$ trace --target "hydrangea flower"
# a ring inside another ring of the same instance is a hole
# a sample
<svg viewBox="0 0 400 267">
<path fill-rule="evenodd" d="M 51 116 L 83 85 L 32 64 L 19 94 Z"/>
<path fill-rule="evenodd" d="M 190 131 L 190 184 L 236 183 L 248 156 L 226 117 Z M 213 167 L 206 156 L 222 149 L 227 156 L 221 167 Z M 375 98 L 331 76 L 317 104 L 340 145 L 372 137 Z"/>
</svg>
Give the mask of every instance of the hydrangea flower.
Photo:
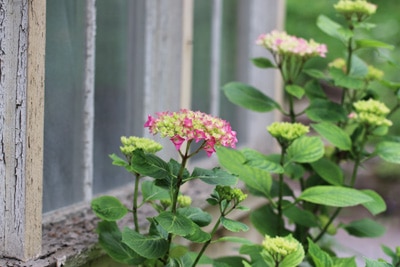
<svg viewBox="0 0 400 267">
<path fill-rule="evenodd" d="M 247 194 L 244 194 L 241 189 L 237 188 L 232 188 L 229 186 L 225 186 L 217 185 L 215 190 L 217 191 L 221 199 L 226 199 L 224 200 L 230 201 L 234 200 L 237 203 L 239 203 L 243 201 L 247 198 Z"/>
<path fill-rule="evenodd" d="M 122 146 L 120 146 L 120 150 L 122 154 L 123 154 L 127 157 L 131 157 L 133 152 L 137 149 L 142 149 L 144 152 L 149 153 L 155 153 L 161 150 L 162 149 L 162 145 L 157 142 L 147 138 L 143 138 L 134 136 L 127 137 L 122 135 L 121 140 Z"/>
<path fill-rule="evenodd" d="M 374 80 L 378 81 L 382 80 L 383 76 L 384 76 L 384 72 L 372 66 L 368 66 L 368 72 L 366 76 L 366 79 L 369 81 L 374 81 Z"/>
<path fill-rule="evenodd" d="M 370 3 L 365 0 L 341 0 L 336 4 L 334 6 L 335 10 L 338 12 L 350 17 L 354 14 L 355 14 L 358 19 L 361 19 L 365 17 L 365 16 L 369 16 L 375 13 L 377 8 L 378 7 L 374 4 Z"/>
<path fill-rule="evenodd" d="M 182 109 L 178 112 L 165 112 L 157 113 L 157 117 L 148 116 L 148 119 L 144 126 L 149 128 L 150 133 L 155 134 L 159 133 L 163 137 L 170 137 L 177 150 L 179 150 L 183 142 L 194 140 L 197 142 L 204 139 L 204 144 L 202 148 L 206 151 L 208 156 L 211 156 L 215 151 L 215 146 L 223 146 L 235 148 L 236 142 L 237 144 L 236 132 L 232 130 L 230 124 L 226 121 L 198 111 L 193 111 L 185 109 Z"/>
<path fill-rule="evenodd" d="M 256 41 L 257 45 L 263 46 L 274 54 L 283 55 L 296 56 L 304 58 L 317 57 L 315 56 L 325 57 L 327 52 L 327 45 L 318 43 L 313 40 L 308 41 L 304 39 L 289 35 L 285 32 L 275 30 L 268 34 L 261 34 Z"/>
<path fill-rule="evenodd" d="M 300 123 L 278 122 L 274 122 L 268 127 L 267 128 L 268 132 L 279 141 L 290 142 L 304 135 L 309 132 L 309 127 L 304 125 Z"/>
<path fill-rule="evenodd" d="M 361 123 L 371 126 L 392 126 L 392 122 L 385 117 L 389 114 L 390 110 L 385 104 L 379 101 L 372 99 L 368 100 L 361 100 L 354 103 L 353 105 L 355 109 L 355 113 L 356 114 L 352 113 L 352 118 L 353 118 Z"/>
<path fill-rule="evenodd" d="M 302 250 L 302 246 L 301 245 L 297 240 L 290 236 L 286 237 L 280 237 L 278 236 L 273 238 L 267 235 L 266 234 L 265 238 L 262 243 L 263 249 L 272 257 L 274 261 L 278 263 L 282 261 L 285 257 L 296 252 L 298 250 Z"/>
</svg>

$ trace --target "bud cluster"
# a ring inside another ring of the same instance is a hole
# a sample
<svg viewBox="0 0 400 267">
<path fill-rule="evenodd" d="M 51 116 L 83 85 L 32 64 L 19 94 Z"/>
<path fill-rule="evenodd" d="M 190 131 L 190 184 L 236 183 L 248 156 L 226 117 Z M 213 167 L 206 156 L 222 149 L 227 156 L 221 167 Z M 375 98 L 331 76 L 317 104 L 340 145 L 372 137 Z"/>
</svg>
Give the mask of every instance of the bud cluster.
<svg viewBox="0 0 400 267">
<path fill-rule="evenodd" d="M 278 122 L 274 122 L 268 127 L 267 128 L 268 132 L 280 142 L 291 142 L 296 139 L 304 135 L 309 132 L 309 127 L 304 125 L 300 123 Z"/>
<path fill-rule="evenodd" d="M 149 153 L 155 153 L 159 151 L 163 148 L 161 144 L 150 139 L 133 136 L 128 137 L 122 136 L 121 139 L 122 146 L 120 146 L 120 151 L 127 157 L 131 157 L 133 152 L 137 149 L 142 149 L 144 152 Z"/>
<path fill-rule="evenodd" d="M 355 114 L 352 116 L 359 122 L 365 124 L 369 126 L 391 126 L 392 124 L 391 120 L 386 119 L 386 115 L 388 115 L 390 111 L 385 104 L 379 101 L 372 99 L 367 100 L 361 100 L 354 103 L 353 105 L 355 109 Z"/>
</svg>

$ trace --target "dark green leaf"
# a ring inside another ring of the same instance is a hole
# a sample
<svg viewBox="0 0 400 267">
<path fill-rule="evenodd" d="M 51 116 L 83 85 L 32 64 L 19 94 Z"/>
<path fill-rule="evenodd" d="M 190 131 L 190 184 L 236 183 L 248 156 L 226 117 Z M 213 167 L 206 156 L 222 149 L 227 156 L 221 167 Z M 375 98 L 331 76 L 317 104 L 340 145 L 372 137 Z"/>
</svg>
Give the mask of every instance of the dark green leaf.
<svg viewBox="0 0 400 267">
<path fill-rule="evenodd" d="M 318 226 L 318 223 L 316 218 L 314 214 L 309 211 L 301 209 L 298 207 L 293 205 L 288 208 L 283 209 L 283 214 L 289 219 L 295 223 L 303 226 L 310 227 L 314 227 Z"/>
<path fill-rule="evenodd" d="M 315 186 L 304 190 L 298 198 L 312 203 L 323 205 L 337 207 L 343 207 L 354 206 L 360 204 L 366 203 L 372 201 L 371 197 L 361 191 L 351 188 L 342 187 L 336 186 Z"/>
<path fill-rule="evenodd" d="M 102 196 L 92 200 L 91 205 L 91 207 L 94 213 L 100 218 L 107 221 L 116 221 L 124 217 L 128 211 L 128 210 L 116 197 L 110 196 Z"/>
<path fill-rule="evenodd" d="M 367 202 L 362 204 L 365 208 L 369 210 L 373 215 L 376 215 L 386 210 L 386 204 L 385 202 L 379 194 L 374 191 L 370 190 L 361 190 L 362 192 L 370 197 L 371 197 L 372 201 Z"/>
<path fill-rule="evenodd" d="M 161 212 L 158 216 L 154 218 L 168 233 L 171 233 L 177 235 L 184 236 L 189 235 L 193 233 L 195 229 L 194 228 L 191 220 L 182 215 L 175 215 L 171 212 L 167 211 L 163 212 Z"/>
<path fill-rule="evenodd" d="M 242 244 L 251 245 L 254 243 L 249 240 L 249 239 L 244 237 L 230 236 L 224 236 L 220 238 L 219 238 L 211 243 L 222 242 L 229 242 Z"/>
<path fill-rule="evenodd" d="M 245 224 L 241 222 L 230 219 L 225 217 L 221 217 L 220 220 L 221 224 L 228 230 L 233 232 L 248 231 L 249 229 L 249 227 Z"/>
<path fill-rule="evenodd" d="M 306 110 L 306 114 L 312 121 L 319 122 L 336 122 L 345 121 L 347 117 L 347 113 L 342 106 L 336 103 L 327 100 L 321 99 L 314 99 Z"/>
<path fill-rule="evenodd" d="M 340 69 L 334 68 L 330 68 L 329 72 L 334 81 L 334 83 L 336 86 L 345 88 L 350 89 L 360 90 L 365 88 L 365 82 L 360 78 L 347 75 Z"/>
<path fill-rule="evenodd" d="M 333 257 L 332 259 L 335 267 L 357 267 L 356 260 L 355 262 L 355 257 L 345 258 L 339 258 Z"/>
<path fill-rule="evenodd" d="M 344 130 L 337 126 L 331 123 L 325 122 L 321 122 L 323 123 L 316 124 L 312 124 L 311 127 L 323 137 L 333 145 L 339 148 L 339 149 L 347 151 L 351 149 L 352 144 L 350 137 Z"/>
<path fill-rule="evenodd" d="M 313 78 L 320 79 L 326 79 L 326 75 L 321 71 L 317 69 L 306 69 L 302 71 L 304 72 L 304 73 Z"/>
<path fill-rule="evenodd" d="M 236 82 L 232 82 L 227 84 L 222 88 L 227 98 L 233 103 L 247 109 L 258 112 L 267 112 L 271 111 L 275 109 L 280 109 L 279 104 L 263 93 L 257 89 L 248 85 L 242 83 Z"/>
<path fill-rule="evenodd" d="M 291 95 L 297 97 L 295 98 L 301 99 L 303 96 L 305 92 L 304 88 L 301 87 L 297 85 L 289 85 L 285 87 L 285 91 Z"/>
<path fill-rule="evenodd" d="M 252 149 L 247 148 L 241 150 L 242 154 L 244 155 L 246 159 L 246 163 L 244 164 L 254 167 L 270 172 L 277 173 L 283 173 L 284 171 L 283 167 L 280 164 L 270 160 L 263 154 L 257 151 Z"/>
<path fill-rule="evenodd" d="M 208 213 L 196 207 L 186 207 L 184 208 L 180 208 L 177 210 L 178 214 L 182 215 L 191 220 L 195 223 L 201 227 L 202 227 L 206 226 L 210 224 L 212 220 L 212 216 Z"/>
<path fill-rule="evenodd" d="M 219 168 L 214 168 L 211 170 L 195 167 L 195 168 L 190 178 L 190 179 L 194 179 L 198 178 L 204 182 L 208 184 L 214 185 L 218 185 L 231 186 L 236 184 L 238 179 L 237 178 L 237 177 Z"/>
<path fill-rule="evenodd" d="M 331 36 L 340 40 L 344 43 L 348 43 L 347 42 L 352 36 L 352 32 L 344 29 L 341 25 L 333 21 L 329 18 L 324 15 L 320 15 L 317 19 L 317 25 L 322 31 Z"/>
<path fill-rule="evenodd" d="M 287 149 L 288 158 L 288 162 L 309 163 L 316 161 L 324 155 L 324 145 L 319 137 L 312 137 L 302 136 L 294 141 Z"/>
<path fill-rule="evenodd" d="M 251 60 L 254 65 L 259 68 L 276 68 L 276 67 L 268 58 L 260 57 L 256 57 L 258 58 L 254 58 Z"/>
<path fill-rule="evenodd" d="M 167 199 L 170 197 L 169 192 L 169 191 L 163 188 L 156 186 L 154 182 L 152 181 L 143 181 L 141 185 L 141 187 L 143 198 L 143 202 L 145 202 L 157 200 Z"/>
<path fill-rule="evenodd" d="M 280 223 L 281 224 L 283 224 L 283 220 L 275 213 L 270 205 L 265 205 L 257 209 L 250 214 L 250 218 L 251 222 L 261 235 L 265 235 L 274 236 L 278 235 L 278 231 Z M 285 230 L 279 235 L 285 235 L 289 233 L 289 232 Z"/>
<path fill-rule="evenodd" d="M 128 167 L 127 166 L 129 165 L 128 162 L 127 162 L 123 159 L 119 157 L 115 154 L 110 154 L 109 156 L 112 160 L 112 164 L 116 166 Z"/>
<path fill-rule="evenodd" d="M 312 101 L 315 99 L 327 99 L 327 95 L 326 94 L 322 88 L 320 82 L 314 79 L 312 79 L 305 84 L 304 88 L 306 96 Z"/>
<path fill-rule="evenodd" d="M 342 225 L 342 228 L 348 232 L 351 235 L 358 237 L 377 237 L 382 236 L 385 232 L 385 227 L 370 219 L 366 218 L 365 219 L 357 220 L 345 225 Z"/>
<path fill-rule="evenodd" d="M 379 157 L 386 161 L 393 163 L 400 164 L 400 142 L 396 142 L 384 141 L 385 142 L 380 142 L 376 147 L 375 152 Z"/>
<path fill-rule="evenodd" d="M 122 242 L 122 236 L 120 230 L 115 222 L 101 221 L 98 225 L 97 230 L 99 237 L 99 243 L 102 248 L 111 258 L 118 262 L 131 265 L 137 265 L 142 263 L 145 259 L 127 246 Z"/>
<path fill-rule="evenodd" d="M 204 243 L 210 240 L 211 239 L 211 235 L 209 233 L 205 232 L 197 225 L 193 223 L 192 222 L 192 226 L 194 230 L 191 234 L 184 236 L 184 238 L 189 240 L 193 242 L 200 243 Z"/>
<path fill-rule="evenodd" d="M 366 263 L 365 267 L 392 267 L 394 266 L 388 263 L 376 260 L 368 259 L 369 258 L 364 258 Z"/>
<path fill-rule="evenodd" d="M 311 165 L 314 171 L 323 179 L 330 184 L 339 186 L 343 185 L 343 181 L 344 177 L 342 169 L 336 164 L 330 160 L 326 158 L 322 158 L 317 161 L 312 163 L 311 164 Z"/>
<path fill-rule="evenodd" d="M 356 44 L 358 49 L 361 48 L 383 48 L 393 50 L 394 48 L 394 46 L 377 40 L 365 39 L 357 40 L 356 39 Z"/>
<path fill-rule="evenodd" d="M 137 253 L 142 256 L 149 259 L 155 259 L 163 257 L 168 250 L 168 241 L 160 236 L 144 236 L 129 228 L 126 226 L 122 232 L 122 242 Z"/>
<path fill-rule="evenodd" d="M 235 256 L 228 256 L 226 257 L 222 257 L 214 259 L 213 267 L 244 267 L 243 262 L 247 262 L 247 259 L 243 258 L 245 257 Z M 223 265 L 220 265 L 221 264 Z"/>
<path fill-rule="evenodd" d="M 168 164 L 163 160 L 157 156 L 153 154 L 145 154 L 142 150 L 138 149 L 133 152 L 131 163 L 133 169 L 140 174 L 158 179 L 166 179 L 170 177 L 170 172 Z"/>
<path fill-rule="evenodd" d="M 330 255 L 324 251 L 310 239 L 308 237 L 308 241 L 309 247 L 308 253 L 311 257 L 315 265 L 315 267 L 334 267 L 332 259 Z"/>
</svg>

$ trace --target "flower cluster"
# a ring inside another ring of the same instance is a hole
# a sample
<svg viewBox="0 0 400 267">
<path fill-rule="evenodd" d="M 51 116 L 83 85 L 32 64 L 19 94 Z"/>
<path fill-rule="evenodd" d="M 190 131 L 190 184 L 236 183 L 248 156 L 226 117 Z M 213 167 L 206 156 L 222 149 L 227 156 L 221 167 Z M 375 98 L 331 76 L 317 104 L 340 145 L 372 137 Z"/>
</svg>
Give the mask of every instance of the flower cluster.
<svg viewBox="0 0 400 267">
<path fill-rule="evenodd" d="M 327 46 L 324 44 L 320 44 L 311 39 L 310 42 L 304 39 L 289 35 L 285 32 L 275 30 L 268 34 L 261 34 L 256 41 L 256 44 L 263 46 L 274 54 L 283 55 L 294 56 L 298 56 L 304 58 L 308 58 L 318 56 L 325 57 L 327 50 Z"/>
<path fill-rule="evenodd" d="M 371 126 L 391 126 L 392 122 L 384 117 L 390 113 L 389 107 L 388 109 L 385 104 L 379 101 L 372 99 L 367 100 L 362 100 L 358 101 L 353 104 L 356 112 L 352 117 L 361 123 Z"/>
<path fill-rule="evenodd" d="M 263 247 L 264 250 L 272 257 L 274 261 L 279 263 L 280 262 L 287 256 L 294 253 L 295 252 L 301 247 L 300 243 L 295 239 L 290 236 L 286 237 L 280 237 L 278 236 L 273 238 L 267 235 L 266 234 L 265 238 L 262 243 Z"/>
<path fill-rule="evenodd" d="M 366 80 L 370 81 L 374 81 L 374 80 L 378 81 L 382 80 L 383 76 L 384 76 L 384 72 L 372 66 L 368 66 L 368 71 L 366 76 Z"/>
<path fill-rule="evenodd" d="M 267 128 L 268 132 L 279 141 L 290 142 L 304 135 L 309 132 L 309 127 L 304 125 L 300 123 L 278 122 L 274 122 L 268 127 Z"/>
<path fill-rule="evenodd" d="M 223 186 L 217 185 L 215 190 L 218 194 L 220 198 L 220 199 L 224 199 L 228 201 L 236 201 L 234 202 L 239 203 L 241 202 L 247 198 L 247 194 L 244 194 L 241 189 L 237 188 L 232 188 L 229 186 Z"/>
<path fill-rule="evenodd" d="M 192 198 L 189 196 L 183 195 L 179 195 L 177 200 L 179 207 L 185 208 L 183 207 L 188 207 L 190 206 L 192 202 Z M 161 205 L 165 207 L 170 207 L 172 203 L 171 199 L 163 199 L 161 200 L 160 201 Z"/>
<path fill-rule="evenodd" d="M 150 139 L 133 136 L 128 137 L 122 136 L 121 139 L 122 146 L 120 146 L 120 150 L 122 154 L 123 154 L 127 157 L 131 157 L 133 152 L 137 149 L 142 149 L 144 152 L 149 153 L 155 153 L 161 150 L 162 149 L 162 145 Z"/>
<path fill-rule="evenodd" d="M 377 8 L 376 4 L 369 3 L 365 0 L 340 0 L 334 7 L 336 11 L 346 16 L 346 17 L 350 17 L 354 14 L 359 19 L 361 19 L 365 17 L 365 16 L 369 16 L 375 13 Z"/>
<path fill-rule="evenodd" d="M 338 58 L 334 60 L 327 65 L 331 68 L 334 68 L 341 69 L 345 74 L 347 70 L 346 61 L 342 58 Z"/>
<path fill-rule="evenodd" d="M 232 130 L 230 124 L 226 121 L 201 112 L 182 109 L 178 112 L 167 112 L 157 113 L 157 117 L 148 116 L 148 119 L 144 126 L 149 128 L 150 133 L 155 134 L 159 133 L 163 137 L 170 137 L 170 139 L 174 144 L 177 150 L 179 150 L 183 142 L 194 140 L 198 142 L 203 139 L 205 144 L 201 147 L 206 151 L 208 156 L 215 152 L 215 146 L 223 146 L 235 148 L 236 142 L 237 144 L 236 132 Z"/>
</svg>

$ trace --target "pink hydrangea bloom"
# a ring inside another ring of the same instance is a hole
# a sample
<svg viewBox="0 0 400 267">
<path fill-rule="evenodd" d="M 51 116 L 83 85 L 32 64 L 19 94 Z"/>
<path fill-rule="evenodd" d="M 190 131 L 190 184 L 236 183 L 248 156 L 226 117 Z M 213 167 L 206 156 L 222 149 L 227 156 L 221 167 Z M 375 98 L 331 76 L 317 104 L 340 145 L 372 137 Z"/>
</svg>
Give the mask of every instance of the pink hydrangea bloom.
<svg viewBox="0 0 400 267">
<path fill-rule="evenodd" d="M 236 132 L 232 130 L 230 124 L 226 121 L 198 111 L 193 111 L 185 109 L 182 109 L 178 112 L 167 112 L 157 113 L 157 117 L 153 117 L 149 115 L 147 120 L 144 126 L 149 128 L 150 133 L 155 134 L 159 133 L 163 137 L 169 137 L 178 151 L 184 141 L 193 140 L 197 142 L 204 140 L 204 144 L 203 148 L 210 157 L 215 151 L 215 146 L 223 146 L 235 148 L 236 142 L 237 144 Z"/>
<path fill-rule="evenodd" d="M 287 55 L 292 55 L 302 57 L 314 57 L 316 56 L 325 57 L 327 52 L 327 46 L 324 44 L 320 44 L 311 39 L 310 41 L 294 36 L 289 35 L 285 32 L 275 30 L 268 34 L 262 34 L 256 39 L 256 44 L 263 46 L 269 50 L 274 54 Z"/>
</svg>

